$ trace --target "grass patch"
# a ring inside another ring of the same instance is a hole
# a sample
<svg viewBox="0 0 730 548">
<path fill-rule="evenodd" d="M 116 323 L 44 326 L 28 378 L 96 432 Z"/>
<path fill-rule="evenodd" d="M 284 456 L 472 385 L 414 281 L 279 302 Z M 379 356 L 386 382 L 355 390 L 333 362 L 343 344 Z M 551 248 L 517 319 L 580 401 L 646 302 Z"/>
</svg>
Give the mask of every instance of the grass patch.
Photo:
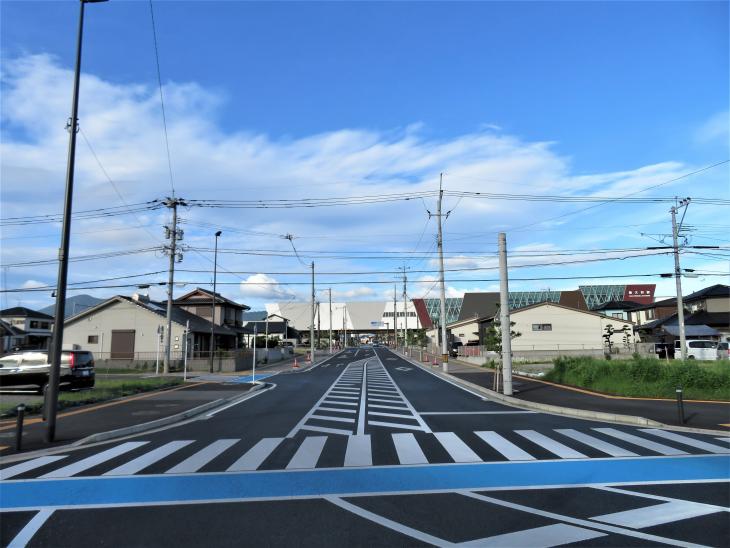
<svg viewBox="0 0 730 548">
<path fill-rule="evenodd" d="M 145 392 L 167 388 L 182 384 L 183 380 L 177 377 L 155 377 L 157 378 L 134 379 L 96 379 L 94 389 L 71 392 L 63 391 L 59 393 L 59 409 L 101 402 Z M 15 416 L 16 403 L 1 403 L 0 408 L 0 416 Z M 39 414 L 42 409 L 42 402 L 26 403 L 26 414 Z"/>
<path fill-rule="evenodd" d="M 676 398 L 675 388 L 682 387 L 685 399 L 730 400 L 730 364 L 721 361 L 700 363 L 693 360 L 682 361 L 678 360 L 664 361 L 651 358 L 636 358 L 629 360 L 604 360 L 587 357 L 559 357 L 554 360 L 555 367 L 545 375 L 544 379 L 556 383 L 585 388 L 599 392 L 615 395 L 641 397 Z"/>
</svg>

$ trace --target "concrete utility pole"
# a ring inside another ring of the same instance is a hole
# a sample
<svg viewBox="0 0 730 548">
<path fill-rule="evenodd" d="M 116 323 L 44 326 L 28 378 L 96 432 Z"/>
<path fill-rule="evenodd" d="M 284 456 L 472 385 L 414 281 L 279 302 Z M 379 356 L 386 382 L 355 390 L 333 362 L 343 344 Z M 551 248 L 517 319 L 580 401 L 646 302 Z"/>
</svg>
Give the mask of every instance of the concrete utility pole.
<svg viewBox="0 0 730 548">
<path fill-rule="evenodd" d="M 163 368 L 163 374 L 169 374 L 170 370 L 171 356 L 172 328 L 171 330 L 172 320 L 174 277 L 174 269 L 175 261 L 182 262 L 182 254 L 177 251 L 177 240 L 182 240 L 183 232 L 178 226 L 177 209 L 178 205 L 186 205 L 182 199 L 173 197 L 167 199 L 164 203 L 165 206 L 172 209 L 172 226 L 166 226 L 166 238 L 170 239 L 170 244 L 165 247 L 165 252 L 169 254 L 169 266 L 167 290 L 168 299 L 167 304 L 167 322 L 165 336 L 165 350 Z"/>
<path fill-rule="evenodd" d="M 85 4 L 92 0 L 81 0 L 77 38 L 76 58 L 73 85 L 71 116 L 68 121 L 69 141 L 62 227 L 61 243 L 58 254 L 59 260 L 56 293 L 56 300 L 52 343 L 49 354 L 50 362 L 49 382 L 45 390 L 44 412 L 47 420 L 46 425 L 45 440 L 50 443 L 55 439 L 56 419 L 60 378 L 60 367 L 62 350 L 65 315 L 65 306 L 70 243 L 73 191 L 75 168 L 76 137 L 78 130 L 78 113 L 82 51 L 82 45 Z"/>
<path fill-rule="evenodd" d="M 438 218 L 438 232 L 437 241 L 439 257 L 439 272 L 440 294 L 440 313 L 442 356 L 442 370 L 448 373 L 448 354 L 446 322 L 446 305 L 444 271 L 443 250 L 442 217 L 442 201 L 443 197 L 442 182 L 442 175 L 440 173 L 439 194 L 436 218 Z M 448 217 L 448 213 L 444 216 Z"/>
<path fill-rule="evenodd" d="M 316 306 L 317 328 L 317 345 L 316 347 L 318 350 L 321 345 L 321 310 L 320 312 L 321 303 L 317 300 Z"/>
<path fill-rule="evenodd" d="M 333 350 L 332 319 L 332 289 L 328 287 L 329 305 L 329 352 L 331 355 Z"/>
<path fill-rule="evenodd" d="M 404 316 L 403 334 L 404 346 L 405 348 L 407 345 L 407 332 L 408 318 L 407 295 L 407 282 L 406 267 L 405 265 L 402 267 L 403 271 L 403 292 Z"/>
<path fill-rule="evenodd" d="M 313 260 L 311 263 L 311 313 L 310 336 L 310 353 L 311 363 L 314 363 L 315 356 L 314 335 L 315 311 L 315 276 L 314 272 L 315 264 Z"/>
<path fill-rule="evenodd" d="M 394 294 L 393 298 L 394 312 L 394 328 L 393 332 L 394 336 L 394 348 L 398 348 L 397 341 L 397 287 L 398 286 L 394 285 Z"/>
<path fill-rule="evenodd" d="M 213 374 L 214 365 L 215 335 L 214 337 L 215 317 L 216 291 L 217 271 L 217 255 L 218 239 L 223 232 L 218 230 L 215 234 L 214 268 L 213 273 L 213 293 L 211 307 L 211 324 L 210 341 L 209 345 L 210 349 L 209 372 Z"/>
<path fill-rule="evenodd" d="M 513 394 L 512 381 L 512 362 L 511 339 L 511 332 L 509 308 L 509 300 L 508 277 L 506 243 L 506 237 L 505 233 L 499 233 L 498 238 L 500 283 L 500 318 L 501 328 L 502 350 L 503 394 L 510 396 Z"/>
<path fill-rule="evenodd" d="M 671 208 L 673 246 L 675 270 L 674 274 L 676 285 L 676 296 L 678 321 L 682 360 L 687 360 L 687 354 L 682 289 L 681 282 L 681 274 L 678 239 L 682 224 L 686 211 L 691 200 L 689 197 L 680 201 L 678 205 Z M 678 227 L 676 217 L 677 211 L 684 206 L 684 211 Z"/>
</svg>

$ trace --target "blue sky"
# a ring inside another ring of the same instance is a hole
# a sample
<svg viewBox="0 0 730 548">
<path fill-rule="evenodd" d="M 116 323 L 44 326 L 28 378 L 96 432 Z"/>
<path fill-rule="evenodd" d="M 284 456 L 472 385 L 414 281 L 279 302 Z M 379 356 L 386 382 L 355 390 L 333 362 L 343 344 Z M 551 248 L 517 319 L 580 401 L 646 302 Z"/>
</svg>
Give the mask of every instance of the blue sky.
<svg viewBox="0 0 730 548">
<path fill-rule="evenodd" d="M 433 189 L 442 170 L 446 188 L 535 194 L 622 195 L 728 159 L 728 4 L 724 2 L 333 2 L 158 2 L 154 3 L 176 188 L 183 197 L 223 199 L 361 195 Z M 78 7 L 76 2 L 15 2 L 1 1 L 3 217 L 60 211 L 70 88 Z M 80 123 L 103 166 L 128 203 L 149 200 L 169 194 L 148 2 L 112 2 L 87 6 Z M 475 259 L 470 255 L 493 249 L 497 230 L 507 230 L 511 247 L 549 250 L 641 247 L 655 243 L 639 234 L 668 232 L 667 204 L 609 205 L 569 217 L 559 226 L 543 224 L 513 234 L 508 229 L 571 211 L 573 204 L 446 202 L 455 211 L 445 228 L 447 250 L 468 252 L 451 259 L 451 265 L 492 267 L 492 259 Z M 418 250 L 431 253 L 433 223 L 425 224 L 424 204 L 408 202 L 384 206 L 351 206 L 337 210 L 187 211 L 186 241 L 208 247 L 210 224 L 269 233 L 269 238 L 224 230 L 228 248 L 286 248 L 277 234 L 294 233 L 300 249 L 413 251 L 423 231 Z M 166 216 L 161 211 L 144 218 L 120 217 L 101 231 L 93 222 L 74 225 L 78 254 L 147 246 Z M 54 256 L 56 225 L 3 228 L 2 263 Z M 605 263 L 519 270 L 525 276 L 583 276 L 668 271 L 672 258 L 663 256 Z M 77 209 L 121 203 L 84 142 L 80 140 Z M 70 278 L 79 281 L 165 269 L 163 259 L 155 255 L 72 264 Z M 728 164 L 645 194 L 651 196 L 728 196 Z M 305 288 L 272 284 L 300 278 L 261 274 L 267 286 L 223 286 L 229 296 L 254 304 L 307 294 Z M 692 243 L 727 245 L 727 215 L 721 206 L 691 206 L 688 219 L 699 228 Z M 220 258 L 225 269 L 260 273 L 303 270 L 295 259 L 226 255 Z M 53 283 L 54 267 L 6 268 L 7 287 Z M 393 270 L 395 262 L 321 260 L 322 270 Z M 379 298 L 389 295 L 385 285 L 356 283 L 339 288 L 341 298 Z M 727 259 L 687 255 L 687 265 L 727 273 Z M 49 294 L 11 294 L 2 304 L 48 304 Z M 566 282 L 542 281 L 512 285 L 517 289 L 573 287 L 588 279 Z M 490 282 L 451 283 L 450 294 L 494 287 Z M 431 274 L 414 274 L 413 297 L 432 287 Z M 209 260 L 189 252 L 182 267 L 209 269 Z M 728 280 L 710 277 L 686 282 L 692 287 Z M 414 270 L 434 266 L 428 258 L 410 262 Z M 659 281 L 661 294 L 670 294 L 671 280 Z M 209 284 L 209 276 L 201 272 L 196 280 Z M 471 277 L 492 278 L 492 270 Z"/>
</svg>

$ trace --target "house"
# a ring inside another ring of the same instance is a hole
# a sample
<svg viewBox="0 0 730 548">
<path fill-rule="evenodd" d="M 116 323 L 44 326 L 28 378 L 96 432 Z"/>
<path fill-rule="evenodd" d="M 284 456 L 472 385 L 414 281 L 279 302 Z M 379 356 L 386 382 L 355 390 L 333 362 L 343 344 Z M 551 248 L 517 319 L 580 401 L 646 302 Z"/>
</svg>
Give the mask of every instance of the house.
<svg viewBox="0 0 730 548">
<path fill-rule="evenodd" d="M 487 320 L 489 320 L 495 316 L 495 313 L 490 316 L 474 317 L 456 321 L 447 326 L 447 335 L 450 335 L 449 340 L 453 342 L 460 342 L 464 345 L 480 345 L 484 344 L 484 330 L 479 327 L 485 325 Z M 498 315 L 498 308 L 496 313 Z"/>
<path fill-rule="evenodd" d="M 155 360 L 158 352 L 162 351 L 164 339 L 161 335 L 166 326 L 167 303 L 150 301 L 146 296 L 136 294 L 130 297 L 119 295 L 112 297 L 93 307 L 82 311 L 66 320 L 64 331 L 64 345 L 77 344 L 81 349 L 93 351 L 99 358 Z M 181 307 L 172 307 L 172 339 L 171 350 L 177 360 L 183 355 L 186 326 L 189 326 L 188 349 L 191 355 L 208 352 L 210 348 L 211 328 L 216 340 L 216 349 L 233 349 L 237 347 L 239 330 L 227 325 L 217 325 Z"/>
<path fill-rule="evenodd" d="M 264 311 L 264 317 L 254 320 L 249 320 L 244 327 L 247 337 L 246 345 L 250 347 L 252 339 L 254 335 L 258 337 L 268 335 L 269 339 L 273 338 L 279 341 L 286 341 L 294 343 L 300 341 L 300 335 L 299 331 L 290 326 L 288 319 L 276 314 L 267 315 Z"/>
<path fill-rule="evenodd" d="M 510 311 L 510 321 L 514 323 L 510 330 L 520 334 L 512 340 L 512 351 L 579 350 L 591 350 L 604 349 L 606 342 L 604 338 L 607 326 L 611 326 L 615 334 L 610 337 L 615 349 L 633 342 L 633 323 L 617 318 L 610 317 L 597 312 L 573 308 L 556 303 L 544 302 Z M 496 315 L 480 322 L 480 330 L 489 329 L 500 316 Z"/>
<path fill-rule="evenodd" d="M 668 298 L 653 303 L 640 306 L 633 309 L 627 312 L 629 319 L 636 324 L 641 325 L 657 320 L 666 318 L 677 312 L 676 298 Z"/>
<path fill-rule="evenodd" d="M 15 331 L 13 337 L 15 346 L 24 349 L 35 349 L 48 350 L 52 334 L 53 316 L 29 309 L 30 308 L 19 306 L 0 311 L 0 320 L 11 326 Z"/>
<path fill-rule="evenodd" d="M 25 332 L 24 331 L 13 326 L 10 323 L 0 320 L 0 354 L 10 353 L 16 348 L 20 347 L 25 336 Z"/>
<path fill-rule="evenodd" d="M 631 311 L 636 309 L 642 307 L 642 304 L 634 301 L 627 301 L 620 300 L 616 301 L 610 301 L 593 309 L 593 311 L 612 317 L 630 321 Z"/>
</svg>

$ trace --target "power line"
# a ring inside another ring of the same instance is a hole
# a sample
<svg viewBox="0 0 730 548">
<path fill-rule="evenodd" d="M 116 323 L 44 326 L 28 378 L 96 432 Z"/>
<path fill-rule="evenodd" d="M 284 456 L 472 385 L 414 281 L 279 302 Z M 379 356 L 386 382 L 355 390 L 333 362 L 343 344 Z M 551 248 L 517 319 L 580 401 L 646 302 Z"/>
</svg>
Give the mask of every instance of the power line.
<svg viewBox="0 0 730 548">
<path fill-rule="evenodd" d="M 159 55 L 158 44 L 153 6 L 152 0 L 149 1 L 150 12 L 154 46 L 159 92 L 160 99 L 164 133 L 169 173 L 170 185 L 173 199 L 175 196 L 175 190 L 173 180 L 173 175 L 169 142 L 163 93 Z"/>
</svg>

